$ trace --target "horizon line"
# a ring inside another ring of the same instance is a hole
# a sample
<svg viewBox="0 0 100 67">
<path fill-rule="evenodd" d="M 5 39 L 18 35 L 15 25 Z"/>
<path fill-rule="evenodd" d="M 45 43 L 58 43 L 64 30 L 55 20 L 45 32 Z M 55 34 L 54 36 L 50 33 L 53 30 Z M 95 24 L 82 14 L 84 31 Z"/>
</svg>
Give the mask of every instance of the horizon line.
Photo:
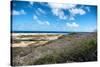
<svg viewBox="0 0 100 67">
<path fill-rule="evenodd" d="M 79 33 L 84 32 L 85 34 L 85 31 L 80 31 L 82 32 L 78 31 L 11 31 L 11 33 L 68 33 L 77 32 L 81 32 Z M 91 32 L 89 33 L 93 32 L 97 32 L 95 31 L 89 31 L 86 33 Z"/>
</svg>

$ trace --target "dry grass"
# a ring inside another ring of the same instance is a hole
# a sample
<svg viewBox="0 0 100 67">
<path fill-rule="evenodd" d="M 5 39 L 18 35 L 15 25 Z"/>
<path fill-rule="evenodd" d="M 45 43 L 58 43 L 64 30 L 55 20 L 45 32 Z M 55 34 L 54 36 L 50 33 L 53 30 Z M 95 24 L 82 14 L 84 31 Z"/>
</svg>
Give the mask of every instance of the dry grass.
<svg viewBox="0 0 100 67">
<path fill-rule="evenodd" d="M 12 48 L 12 64 L 13 66 L 20 65 L 32 65 L 47 64 L 61 63 L 72 62 L 84 62 L 93 61 L 97 61 L 97 38 L 96 33 L 88 33 L 78 34 L 74 33 L 76 34 L 65 35 L 61 37 L 57 40 L 50 41 L 44 44 L 45 45 L 37 46 L 31 45 L 27 47 L 20 47 Z"/>
</svg>

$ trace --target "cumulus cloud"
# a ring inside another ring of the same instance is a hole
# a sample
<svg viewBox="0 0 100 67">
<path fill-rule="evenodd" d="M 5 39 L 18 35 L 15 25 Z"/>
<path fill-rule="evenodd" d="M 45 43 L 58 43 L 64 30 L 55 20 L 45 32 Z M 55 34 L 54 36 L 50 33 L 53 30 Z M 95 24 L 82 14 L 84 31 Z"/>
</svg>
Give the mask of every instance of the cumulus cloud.
<svg viewBox="0 0 100 67">
<path fill-rule="evenodd" d="M 19 11 L 15 10 L 12 11 L 12 15 L 25 15 L 26 13 L 23 9 Z"/>
<path fill-rule="evenodd" d="M 83 5 L 79 6 L 81 7 L 77 7 L 77 6 L 73 8 L 69 9 L 69 11 L 70 15 L 69 20 L 75 20 L 75 16 L 78 15 L 84 15 L 88 13 L 89 11 L 90 13 L 90 7 L 87 6 L 87 7 Z"/>
<path fill-rule="evenodd" d="M 73 9 L 69 9 L 69 11 L 72 15 L 76 15 L 77 14 L 82 15 L 86 14 L 86 11 L 81 8 L 71 8 Z"/>
<path fill-rule="evenodd" d="M 59 17 L 61 19 L 67 19 L 67 17 L 62 10 L 58 9 L 52 9 L 52 11 L 54 15 Z"/>
<path fill-rule="evenodd" d="M 69 17 L 65 15 L 63 10 L 64 8 L 64 10 L 73 8 L 77 5 L 69 4 L 62 4 L 58 3 L 60 4 L 54 3 L 48 3 L 48 4 L 52 10 L 51 10 L 54 15 L 59 17 L 59 18 L 64 20 L 68 18 Z"/>
<path fill-rule="evenodd" d="M 48 3 L 50 7 L 56 9 L 54 8 L 61 9 L 69 9 L 75 7 L 77 5 L 71 4 L 67 4 L 55 3 Z"/>
<path fill-rule="evenodd" d="M 78 6 L 74 4 L 68 4 L 54 3 L 48 3 L 49 7 L 50 7 L 52 12 L 54 15 L 59 17 L 59 19 L 66 20 L 66 19 L 70 20 L 75 20 L 75 16 L 78 15 L 82 15 L 86 14 L 86 12 L 87 9 L 88 13 L 90 11 L 89 7 L 86 7 L 86 10 L 85 10 L 84 8 L 83 10 L 84 6 L 80 6 L 80 8 L 76 7 Z M 66 12 L 62 11 L 64 10 L 68 10 L 70 14 L 71 15 L 65 15 Z M 68 18 L 69 18 L 70 19 L 68 19 Z"/>
<path fill-rule="evenodd" d="M 12 15 L 20 15 L 20 12 L 15 10 L 13 10 L 12 13 Z"/>
<path fill-rule="evenodd" d="M 80 25 L 75 22 L 71 22 L 73 23 L 66 23 L 67 27 L 72 28 L 78 28 L 79 26 Z"/>
</svg>

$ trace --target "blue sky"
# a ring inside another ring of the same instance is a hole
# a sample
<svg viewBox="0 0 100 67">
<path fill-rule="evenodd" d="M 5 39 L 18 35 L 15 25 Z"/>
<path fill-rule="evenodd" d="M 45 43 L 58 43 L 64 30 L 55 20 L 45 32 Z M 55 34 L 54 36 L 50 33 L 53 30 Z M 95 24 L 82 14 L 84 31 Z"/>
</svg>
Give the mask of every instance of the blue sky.
<svg viewBox="0 0 100 67">
<path fill-rule="evenodd" d="M 60 3 L 55 3 L 39 2 L 34 2 L 30 1 L 32 2 L 26 1 L 13 1 L 12 4 L 12 10 L 11 8 L 12 14 L 11 12 L 12 20 L 12 31 L 58 31 L 75 32 L 91 32 L 95 30 L 96 30 L 97 26 L 96 23 L 97 25 L 97 8 L 96 6 L 82 5 L 76 4 Z"/>
</svg>

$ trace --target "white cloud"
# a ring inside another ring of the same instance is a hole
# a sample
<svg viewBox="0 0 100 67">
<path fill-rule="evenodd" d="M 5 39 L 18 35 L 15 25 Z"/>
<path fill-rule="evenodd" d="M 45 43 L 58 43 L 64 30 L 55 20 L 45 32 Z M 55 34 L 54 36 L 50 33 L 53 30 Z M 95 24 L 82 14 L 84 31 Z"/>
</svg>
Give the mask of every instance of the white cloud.
<svg viewBox="0 0 100 67">
<path fill-rule="evenodd" d="M 45 24 L 49 25 L 51 24 L 47 21 L 45 21 Z"/>
<path fill-rule="evenodd" d="M 73 22 L 71 23 L 66 23 L 67 27 L 72 28 L 78 28 L 79 26 L 77 23 Z"/>
<path fill-rule="evenodd" d="M 74 8 L 78 5 L 72 4 L 66 4 L 66 9 L 69 9 Z"/>
<path fill-rule="evenodd" d="M 45 24 L 43 22 L 38 19 L 38 21 L 37 19 L 38 24 Z"/>
<path fill-rule="evenodd" d="M 72 16 L 70 16 L 69 19 L 71 21 L 76 19 Z"/>
<path fill-rule="evenodd" d="M 66 15 L 65 16 L 63 9 L 68 9 L 73 8 L 77 5 L 70 4 L 72 5 L 68 4 L 68 5 L 66 4 L 62 4 L 58 3 L 60 4 L 54 3 L 48 3 L 48 4 L 52 10 L 52 13 L 56 16 L 57 16 L 61 19 L 65 20 L 69 17 Z"/>
<path fill-rule="evenodd" d="M 12 13 L 12 15 L 25 15 L 27 13 L 23 10 L 21 10 L 19 11 L 13 10 Z"/>
<path fill-rule="evenodd" d="M 37 21 L 38 24 L 43 24 L 36 15 L 33 15 L 33 20 Z"/>
<path fill-rule="evenodd" d="M 60 11 L 58 10 L 60 9 L 52 9 L 53 14 L 57 16 L 58 16 Z"/>
<path fill-rule="evenodd" d="M 48 3 L 50 7 L 56 9 L 54 8 L 59 9 L 69 9 L 75 7 L 77 5 L 71 4 L 67 4 L 55 3 Z"/>
<path fill-rule="evenodd" d="M 75 7 L 70 9 L 69 8 L 70 15 L 69 16 L 69 20 L 75 20 L 75 16 L 78 15 L 83 15 L 90 11 L 90 8 L 88 7 L 80 6 L 80 8 Z"/>
<path fill-rule="evenodd" d="M 36 15 L 35 15 L 33 15 L 33 20 L 37 21 L 38 24 L 45 24 L 40 20 L 39 19 Z"/>
<path fill-rule="evenodd" d="M 28 6 L 29 8 L 33 8 L 34 1 L 33 3 L 33 1 L 29 1 L 29 5 Z"/>
<path fill-rule="evenodd" d="M 76 15 L 77 14 L 82 15 L 86 14 L 86 11 L 81 8 L 71 8 L 73 9 L 69 9 L 69 11 L 72 15 Z"/>
<path fill-rule="evenodd" d="M 51 24 L 47 21 L 43 21 L 39 19 L 36 15 L 33 15 L 33 19 L 37 21 L 38 24 L 42 24 L 49 25 Z"/>
<path fill-rule="evenodd" d="M 20 10 L 20 14 L 24 14 L 25 16 L 26 12 L 24 10 Z"/>
<path fill-rule="evenodd" d="M 41 15 L 39 11 L 37 10 L 35 11 L 37 15 Z"/>
<path fill-rule="evenodd" d="M 29 2 L 31 6 L 35 3 L 33 1 L 29 1 Z"/>
<path fill-rule="evenodd" d="M 36 20 L 39 18 L 35 15 L 33 15 L 33 19 Z"/>
<path fill-rule="evenodd" d="M 85 7 L 85 8 L 89 13 L 90 11 L 90 7 Z"/>
<path fill-rule="evenodd" d="M 67 19 L 67 17 L 64 13 L 63 11 L 59 10 L 58 15 L 60 19 Z"/>
<path fill-rule="evenodd" d="M 12 15 L 20 15 L 20 12 L 15 10 L 13 10 L 12 13 Z"/>
<path fill-rule="evenodd" d="M 78 15 L 82 15 L 86 14 L 86 10 L 82 9 L 85 7 L 83 6 L 82 6 L 79 8 L 77 8 L 77 5 L 73 4 L 68 4 L 54 3 L 48 3 L 48 4 L 52 10 L 51 10 L 54 15 L 59 17 L 59 18 L 64 20 L 68 19 L 68 15 L 65 15 L 64 11 L 62 10 L 68 10 L 70 14 L 69 16 L 69 20 L 75 20 L 75 17 L 78 13 Z M 90 12 L 89 7 L 86 8 L 88 12 L 89 10 Z"/>
<path fill-rule="evenodd" d="M 45 11 L 40 8 L 38 8 L 38 11 L 44 14 L 45 14 Z"/>
<path fill-rule="evenodd" d="M 61 19 L 67 19 L 67 17 L 62 10 L 58 9 L 52 9 L 52 11 L 54 15 L 59 17 Z"/>
<path fill-rule="evenodd" d="M 46 13 L 43 9 L 39 8 L 38 7 L 36 11 L 35 11 L 38 16 L 42 14 L 45 14 Z"/>
<path fill-rule="evenodd" d="M 38 21 L 37 19 L 38 24 L 45 25 L 49 25 L 51 24 L 47 21 L 42 21 L 38 19 Z"/>
</svg>

